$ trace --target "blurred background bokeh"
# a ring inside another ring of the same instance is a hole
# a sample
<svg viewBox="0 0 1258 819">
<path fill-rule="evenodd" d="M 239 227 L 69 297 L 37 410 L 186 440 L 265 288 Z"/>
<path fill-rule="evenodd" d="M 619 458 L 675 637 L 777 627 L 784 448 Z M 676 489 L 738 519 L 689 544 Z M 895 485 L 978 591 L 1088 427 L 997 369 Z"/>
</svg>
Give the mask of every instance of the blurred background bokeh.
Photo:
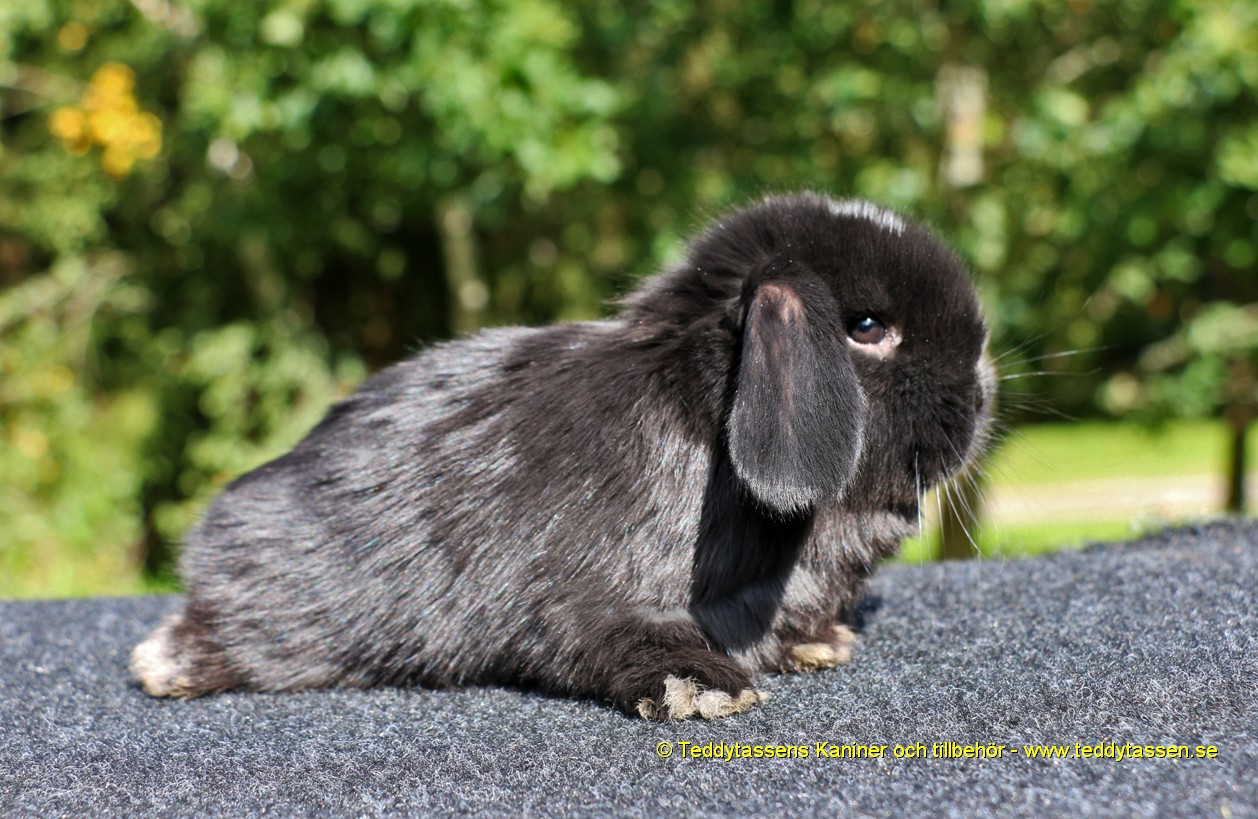
<svg viewBox="0 0 1258 819">
<path fill-rule="evenodd" d="M 1258 363 L 1258 4 L 1248 0 L 866 0 L 669 0 L 645 5 L 606 0 L 28 0 L 0 5 L 0 596 L 56 596 L 175 588 L 170 566 L 181 534 L 223 483 L 289 447 L 367 373 L 424 345 L 487 325 L 599 317 L 635 280 L 676 259 L 685 236 L 716 211 L 762 193 L 805 189 L 867 197 L 933 223 L 968 259 L 983 290 L 1002 373 L 1002 441 L 976 483 L 931 500 L 928 533 L 907 548 L 907 559 L 974 554 L 1009 557 L 1101 537 L 1122 537 L 1165 520 L 1243 510 Z"/>
</svg>

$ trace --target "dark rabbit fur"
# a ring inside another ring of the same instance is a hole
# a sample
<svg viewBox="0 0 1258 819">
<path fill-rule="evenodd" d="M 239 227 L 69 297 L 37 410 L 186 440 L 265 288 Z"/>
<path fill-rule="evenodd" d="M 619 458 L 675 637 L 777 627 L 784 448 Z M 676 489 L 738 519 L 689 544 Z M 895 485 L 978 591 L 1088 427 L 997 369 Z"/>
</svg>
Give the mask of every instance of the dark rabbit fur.
<svg viewBox="0 0 1258 819">
<path fill-rule="evenodd" d="M 771 198 L 720 218 L 690 245 L 685 262 L 642 283 L 611 320 L 487 331 L 429 349 L 370 378 L 290 452 L 231 483 L 186 540 L 181 564 L 186 606 L 135 649 L 131 667 L 149 694 L 189 697 L 229 689 L 276 691 L 331 686 L 513 684 L 604 700 L 651 718 L 724 717 L 763 700 L 752 686 L 756 670 L 810 670 L 847 661 L 851 633 L 838 623 L 841 610 L 855 602 L 872 567 L 916 527 L 920 491 L 960 469 L 985 439 L 992 375 L 983 355 L 986 332 L 973 287 L 959 258 L 929 232 L 869 203 L 803 195 Z"/>
</svg>

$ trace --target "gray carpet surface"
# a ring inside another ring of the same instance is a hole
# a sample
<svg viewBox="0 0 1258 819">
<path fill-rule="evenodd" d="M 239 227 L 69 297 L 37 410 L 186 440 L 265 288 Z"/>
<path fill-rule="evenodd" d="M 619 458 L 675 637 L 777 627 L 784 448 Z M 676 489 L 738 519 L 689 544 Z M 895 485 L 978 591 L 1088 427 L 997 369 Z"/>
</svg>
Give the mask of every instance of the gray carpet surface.
<svg viewBox="0 0 1258 819">
<path fill-rule="evenodd" d="M 649 723 L 625 717 L 605 705 L 507 689 L 326 691 L 283 695 L 229 694 L 181 703 L 148 699 L 126 677 L 127 652 L 179 599 L 172 597 L 0 603 L 0 815 L 222 815 L 533 814 L 537 815 L 806 814 L 819 810 L 865 815 L 1011 814 L 1258 816 L 1258 523 L 1221 523 L 1167 532 L 1143 540 L 1032 559 L 883 567 L 857 617 L 861 635 L 851 665 L 813 674 L 760 677 L 770 701 L 746 714 L 718 722 Z M 685 751 L 781 745 L 805 748 L 808 758 L 693 758 Z M 881 758 L 838 759 L 817 755 L 817 744 L 887 746 Z M 1000 758 L 943 758 L 935 743 L 965 746 L 1005 745 Z M 1186 746 L 1192 758 L 1132 758 L 1132 746 Z M 1028 758 L 1026 745 L 1065 745 L 1066 759 Z M 1084 746 L 1112 753 L 1123 747 L 1128 759 L 1082 757 Z M 896 747 L 918 749 L 925 757 L 895 758 Z M 672 757 L 656 753 L 663 742 L 672 743 Z"/>
</svg>

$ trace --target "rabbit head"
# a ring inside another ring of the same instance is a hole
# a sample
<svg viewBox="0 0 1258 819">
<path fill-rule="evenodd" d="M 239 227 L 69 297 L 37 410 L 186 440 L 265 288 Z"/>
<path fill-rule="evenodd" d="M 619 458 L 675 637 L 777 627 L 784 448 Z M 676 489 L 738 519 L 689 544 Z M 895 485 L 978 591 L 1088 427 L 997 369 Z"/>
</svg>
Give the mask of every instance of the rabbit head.
<svg viewBox="0 0 1258 819">
<path fill-rule="evenodd" d="M 663 298 L 699 317 L 716 305 L 685 304 L 684 296 L 723 304 L 723 321 L 735 338 L 724 427 L 735 472 L 748 491 L 765 506 L 787 515 L 840 501 L 851 510 L 915 512 L 920 493 L 967 464 L 986 439 L 994 379 L 983 353 L 988 333 L 969 274 L 955 253 L 926 229 L 867 202 L 801 195 L 771 198 L 719 219 L 691 245 L 686 263 L 658 283 L 649 284 L 633 302 L 648 311 Z"/>
</svg>

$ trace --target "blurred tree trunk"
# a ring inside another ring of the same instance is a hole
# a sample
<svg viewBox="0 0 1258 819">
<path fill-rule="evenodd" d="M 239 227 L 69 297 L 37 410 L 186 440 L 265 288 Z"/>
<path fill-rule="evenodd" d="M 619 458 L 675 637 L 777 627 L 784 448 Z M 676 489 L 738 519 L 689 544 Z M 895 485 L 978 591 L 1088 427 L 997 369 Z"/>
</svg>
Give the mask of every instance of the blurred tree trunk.
<svg viewBox="0 0 1258 819">
<path fill-rule="evenodd" d="M 983 122 L 986 115 L 989 79 L 987 71 L 978 66 L 949 62 L 941 66 L 936 75 L 936 101 L 947 122 L 945 148 L 940 159 L 940 178 L 944 187 L 953 189 L 948 193 L 956 216 L 964 222 L 968 204 L 958 191 L 982 183 L 985 172 L 983 149 Z M 984 499 L 984 488 L 976 464 L 969 472 L 939 487 L 941 515 L 936 536 L 936 554 L 942 559 L 968 559 L 978 556 L 975 547 Z"/>
<path fill-rule="evenodd" d="M 1243 514 L 1246 506 L 1246 475 L 1247 467 L 1246 448 L 1248 428 L 1255 414 L 1255 374 L 1250 361 L 1239 357 L 1232 362 L 1230 374 L 1229 401 L 1225 414 L 1230 436 L 1230 446 L 1227 481 L 1228 490 L 1225 509 L 1228 513 Z"/>
<path fill-rule="evenodd" d="M 984 177 L 983 136 L 983 121 L 987 111 L 988 74 L 984 68 L 946 62 L 936 73 L 936 97 L 940 110 L 944 113 L 947 124 L 945 149 L 941 157 L 940 169 L 943 180 L 955 189 L 979 184 Z"/>
<path fill-rule="evenodd" d="M 940 559 L 970 559 L 978 556 L 975 545 L 978 535 L 985 495 L 983 482 L 976 471 L 972 476 L 965 476 L 939 487 L 937 491 L 941 493 L 941 515 L 936 536 L 936 553 Z"/>
<path fill-rule="evenodd" d="M 441 236 L 447 283 L 451 299 L 450 306 L 451 328 L 455 335 L 467 334 L 480 328 L 483 322 L 483 312 L 488 303 L 489 291 L 479 268 L 479 257 L 473 225 L 472 208 L 462 196 L 450 196 L 441 202 L 438 208 L 437 225 Z"/>
</svg>

